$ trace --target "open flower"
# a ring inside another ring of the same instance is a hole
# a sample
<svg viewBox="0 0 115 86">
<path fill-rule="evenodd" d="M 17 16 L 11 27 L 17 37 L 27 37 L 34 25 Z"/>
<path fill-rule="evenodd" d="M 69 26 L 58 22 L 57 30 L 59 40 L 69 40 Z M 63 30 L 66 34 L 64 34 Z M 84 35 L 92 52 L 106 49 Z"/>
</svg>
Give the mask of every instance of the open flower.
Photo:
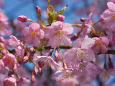
<svg viewBox="0 0 115 86">
<path fill-rule="evenodd" d="M 12 69 L 14 66 L 15 65 L 17 65 L 17 61 L 15 56 L 12 54 L 9 53 L 3 57 L 3 59 L 4 65 Z"/>
<path fill-rule="evenodd" d="M 55 22 L 54 22 L 50 25 L 52 26 L 48 26 L 45 31 L 45 37 L 49 39 L 49 43 L 48 41 L 49 45 L 52 45 L 50 46 L 54 48 L 58 46 L 59 46 L 61 42 L 65 44 L 63 45 L 70 45 L 72 43 L 68 36 L 68 35 L 72 34 L 73 30 L 72 25 L 67 23 L 63 23 L 59 21 Z"/>
<path fill-rule="evenodd" d="M 10 35 L 11 33 L 9 26 L 8 19 L 7 17 L 1 9 L 0 10 L 0 35 Z"/>
<path fill-rule="evenodd" d="M 81 39 L 81 38 L 77 40 L 76 41 L 74 45 L 74 48 L 67 50 L 64 54 L 64 60 L 68 67 L 71 67 L 75 69 L 78 68 L 78 67 L 80 63 L 80 62 L 84 62 L 95 61 L 95 55 L 92 49 L 91 49 L 95 42 L 93 39 L 86 37 L 83 39 Z"/>
<path fill-rule="evenodd" d="M 99 37 L 94 37 L 93 40 L 95 40 L 95 43 L 93 47 L 92 47 L 95 53 L 104 53 L 108 50 L 107 47 L 109 44 L 109 39 L 106 37 L 101 37 L 97 38 Z"/>
<path fill-rule="evenodd" d="M 40 44 L 40 39 L 43 39 L 44 37 L 44 31 L 40 29 L 40 25 L 37 23 L 33 23 L 28 26 L 30 27 L 25 27 L 23 33 L 24 39 L 26 43 L 31 44 L 34 46 L 39 46 Z"/>
<path fill-rule="evenodd" d="M 12 77 L 9 77 L 5 78 L 4 82 L 4 86 L 17 86 L 16 83 L 16 79 L 15 78 L 11 76 Z"/>
<path fill-rule="evenodd" d="M 115 28 L 115 21 L 114 23 L 115 19 L 115 3 L 111 2 L 109 2 L 107 3 L 108 9 L 105 10 L 101 16 L 101 17 L 104 21 L 105 25 L 110 29 L 115 31 L 114 26 Z"/>
<path fill-rule="evenodd" d="M 36 56 L 34 59 L 34 61 L 38 63 L 40 67 L 46 66 L 50 66 L 54 71 L 58 71 L 56 70 L 60 67 L 59 66 L 50 56 Z"/>
</svg>

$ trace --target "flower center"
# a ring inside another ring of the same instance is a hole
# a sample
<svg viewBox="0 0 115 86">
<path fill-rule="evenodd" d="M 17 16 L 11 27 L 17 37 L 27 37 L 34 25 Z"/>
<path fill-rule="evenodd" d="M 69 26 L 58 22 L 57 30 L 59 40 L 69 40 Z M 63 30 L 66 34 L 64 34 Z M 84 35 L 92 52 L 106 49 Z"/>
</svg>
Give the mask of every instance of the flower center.
<svg viewBox="0 0 115 86">
<path fill-rule="evenodd" d="M 8 63 L 10 64 L 14 63 L 13 62 L 11 58 L 7 58 Z"/>
<path fill-rule="evenodd" d="M 0 29 L 3 29 L 5 27 L 2 25 L 0 25 Z"/>
<path fill-rule="evenodd" d="M 102 42 L 100 41 L 96 41 L 96 45 L 98 46 L 102 46 Z"/>
<path fill-rule="evenodd" d="M 112 14 L 112 19 L 115 19 L 115 13 L 113 16 Z"/>
<path fill-rule="evenodd" d="M 31 34 L 31 37 L 36 37 L 37 36 L 37 32 L 33 31 Z"/>
<path fill-rule="evenodd" d="M 84 57 L 85 54 L 84 51 L 79 48 L 78 47 L 77 51 L 76 55 L 77 53 L 77 57 Z"/>
<path fill-rule="evenodd" d="M 62 32 L 61 30 L 57 30 L 56 34 L 57 36 L 61 36 Z"/>
</svg>

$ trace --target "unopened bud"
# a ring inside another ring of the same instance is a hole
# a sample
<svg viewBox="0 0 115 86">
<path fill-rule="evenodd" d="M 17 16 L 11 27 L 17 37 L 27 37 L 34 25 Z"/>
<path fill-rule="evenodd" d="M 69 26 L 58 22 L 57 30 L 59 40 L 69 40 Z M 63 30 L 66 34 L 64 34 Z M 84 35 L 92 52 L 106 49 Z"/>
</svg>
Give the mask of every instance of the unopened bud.
<svg viewBox="0 0 115 86">
<path fill-rule="evenodd" d="M 110 69 L 113 69 L 114 67 L 113 63 L 112 62 L 110 56 L 109 59 L 109 63 L 108 64 Z"/>
<path fill-rule="evenodd" d="M 29 79 L 25 77 L 21 77 L 20 81 L 21 79 L 25 85 L 26 84 L 30 83 L 30 80 Z"/>
<path fill-rule="evenodd" d="M 27 56 L 26 56 L 23 58 L 23 62 L 26 63 L 28 61 L 29 57 Z"/>
<path fill-rule="evenodd" d="M 85 22 L 85 18 L 81 18 L 81 20 L 80 18 L 81 22 Z"/>
<path fill-rule="evenodd" d="M 38 69 L 35 65 L 33 69 L 35 75 L 37 75 L 38 71 Z"/>
<path fill-rule="evenodd" d="M 27 22 L 28 20 L 29 19 L 25 16 L 21 15 L 22 16 L 18 16 L 17 19 L 22 22 Z"/>
<path fill-rule="evenodd" d="M 72 41 L 76 40 L 78 37 L 77 33 L 75 33 L 71 38 Z"/>
<path fill-rule="evenodd" d="M 32 76 L 31 77 L 33 83 L 36 79 L 35 78 L 35 76 L 33 72 L 32 71 Z"/>
<path fill-rule="evenodd" d="M 61 15 L 58 15 L 57 19 L 58 21 L 62 21 L 63 23 L 65 16 Z"/>
<path fill-rule="evenodd" d="M 17 65 L 15 64 L 13 68 L 14 73 L 18 72 L 17 71 Z"/>
<path fill-rule="evenodd" d="M 2 55 L 6 55 L 7 51 L 4 49 L 1 50 Z"/>
<path fill-rule="evenodd" d="M 57 50 L 56 50 L 54 54 L 55 59 L 58 60 L 59 58 L 59 54 Z"/>
<path fill-rule="evenodd" d="M 39 6 L 36 6 L 36 11 L 39 16 L 41 16 L 41 10 Z"/>
</svg>

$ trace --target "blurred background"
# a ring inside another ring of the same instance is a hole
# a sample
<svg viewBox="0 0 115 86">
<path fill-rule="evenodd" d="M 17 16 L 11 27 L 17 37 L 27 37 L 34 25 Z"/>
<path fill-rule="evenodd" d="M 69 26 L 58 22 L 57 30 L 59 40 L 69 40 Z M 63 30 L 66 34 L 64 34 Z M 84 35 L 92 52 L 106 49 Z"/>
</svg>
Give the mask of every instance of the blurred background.
<svg viewBox="0 0 115 86">
<path fill-rule="evenodd" d="M 103 11 L 106 7 L 106 4 L 107 0 L 51 0 L 51 4 L 54 6 L 55 10 L 59 10 L 63 8 L 66 5 L 68 5 L 68 7 L 64 13 L 65 18 L 65 22 L 69 22 L 71 23 L 75 22 L 79 22 L 81 17 L 87 17 L 87 15 L 91 12 L 95 12 L 96 16 L 95 14 L 95 19 L 98 19 L 99 16 L 98 15 L 103 12 Z M 20 15 L 24 15 L 34 20 L 38 19 L 37 18 L 35 10 L 35 6 L 37 5 L 41 8 L 42 12 L 42 18 L 46 19 L 47 17 L 46 9 L 48 5 L 48 1 L 46 0 L 0 0 L 0 3 L 1 7 L 5 12 L 7 16 L 11 18 L 15 18 Z"/>
</svg>

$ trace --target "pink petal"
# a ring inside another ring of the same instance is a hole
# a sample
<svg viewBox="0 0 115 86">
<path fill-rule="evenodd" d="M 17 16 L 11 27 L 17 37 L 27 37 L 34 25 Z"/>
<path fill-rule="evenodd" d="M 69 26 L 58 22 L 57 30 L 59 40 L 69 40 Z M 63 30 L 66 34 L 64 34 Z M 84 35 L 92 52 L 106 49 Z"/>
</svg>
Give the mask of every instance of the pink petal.
<svg viewBox="0 0 115 86">
<path fill-rule="evenodd" d="M 110 11 L 115 11 L 115 4 L 112 2 L 108 2 L 107 5 Z"/>
</svg>

